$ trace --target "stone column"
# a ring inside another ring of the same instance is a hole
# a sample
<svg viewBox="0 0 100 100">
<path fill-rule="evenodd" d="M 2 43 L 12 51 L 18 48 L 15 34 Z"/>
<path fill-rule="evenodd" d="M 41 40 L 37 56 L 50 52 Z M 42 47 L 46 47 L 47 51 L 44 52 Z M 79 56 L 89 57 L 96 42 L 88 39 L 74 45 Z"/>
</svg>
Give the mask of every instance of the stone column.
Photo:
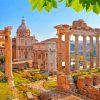
<svg viewBox="0 0 100 100">
<path fill-rule="evenodd" d="M 48 52 L 46 52 L 46 63 L 47 71 L 49 66 L 48 63 L 49 65 L 48 60 Z"/>
<path fill-rule="evenodd" d="M 75 37 L 75 70 L 76 72 L 79 71 L 79 67 L 78 60 L 78 38 L 79 36 L 78 35 L 74 35 Z"/>
<path fill-rule="evenodd" d="M 34 61 L 35 55 L 33 51 L 32 53 L 33 57 L 32 58 L 34 63 Z"/>
<path fill-rule="evenodd" d="M 70 71 L 69 73 L 70 63 L 70 34 L 71 33 L 67 32 L 65 34 L 65 74 L 68 75 L 69 75 Z"/>
<path fill-rule="evenodd" d="M 38 69 L 38 52 L 39 51 L 35 52 L 35 64 Z"/>
<path fill-rule="evenodd" d="M 62 35 L 58 33 L 58 37 L 57 46 L 57 68 L 58 74 L 61 74 L 62 72 L 62 58 L 61 54 L 62 50 L 61 52 L 62 44 Z"/>
<path fill-rule="evenodd" d="M 44 65 L 46 70 L 48 69 L 47 66 L 48 68 L 47 63 L 47 59 L 46 52 L 45 50 L 44 57 L 44 63 L 45 61 Z"/>
<path fill-rule="evenodd" d="M 96 67 L 99 68 L 99 36 L 97 34 L 96 39 Z"/>
<path fill-rule="evenodd" d="M 45 51 L 44 55 L 45 67 L 46 69 L 46 53 Z"/>
<path fill-rule="evenodd" d="M 41 68 L 43 68 L 42 63 L 42 52 L 40 52 L 41 56 L 40 60 L 41 58 L 41 64 L 40 62 L 41 66 L 40 64 Z"/>
<path fill-rule="evenodd" d="M 93 68 L 94 67 L 93 62 L 93 36 L 90 36 L 90 68 Z"/>
<path fill-rule="evenodd" d="M 86 36 L 83 36 L 83 69 L 86 69 L 87 68 L 86 57 Z"/>
<path fill-rule="evenodd" d="M 12 40 L 10 36 L 11 34 L 11 29 L 13 28 L 10 27 L 6 27 L 5 30 L 5 73 L 8 80 L 8 81 L 12 80 Z"/>
</svg>

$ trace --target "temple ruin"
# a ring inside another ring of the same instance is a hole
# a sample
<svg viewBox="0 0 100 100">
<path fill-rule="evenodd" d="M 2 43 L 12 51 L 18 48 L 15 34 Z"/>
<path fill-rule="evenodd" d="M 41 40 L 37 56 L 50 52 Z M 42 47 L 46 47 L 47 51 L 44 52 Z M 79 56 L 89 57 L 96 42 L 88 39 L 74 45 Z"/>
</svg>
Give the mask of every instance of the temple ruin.
<svg viewBox="0 0 100 100">
<path fill-rule="evenodd" d="M 72 35 L 75 37 L 75 70 L 77 73 L 80 69 L 78 62 L 78 48 L 79 36 L 82 36 L 83 38 L 83 69 L 87 69 L 86 51 L 86 44 L 87 40 L 86 37 L 89 37 L 90 39 L 90 69 L 96 67 L 94 68 L 99 68 L 100 63 L 99 60 L 99 43 L 100 29 L 96 28 L 92 28 L 86 24 L 83 20 L 77 20 L 79 21 L 74 21 L 72 25 L 68 25 L 66 24 L 62 25 L 58 25 L 53 28 L 57 29 L 58 42 L 57 47 L 57 63 L 58 67 L 57 65 L 58 75 L 58 87 L 61 88 L 65 89 L 66 90 L 70 89 L 68 78 L 65 77 L 69 76 L 70 72 L 70 39 Z M 62 36 L 65 35 L 65 51 L 64 49 L 65 53 L 65 68 L 63 73 L 62 71 L 62 52 L 61 54 L 62 44 L 61 46 Z M 93 37 L 97 38 L 96 39 L 96 66 L 94 66 L 93 55 Z"/>
</svg>

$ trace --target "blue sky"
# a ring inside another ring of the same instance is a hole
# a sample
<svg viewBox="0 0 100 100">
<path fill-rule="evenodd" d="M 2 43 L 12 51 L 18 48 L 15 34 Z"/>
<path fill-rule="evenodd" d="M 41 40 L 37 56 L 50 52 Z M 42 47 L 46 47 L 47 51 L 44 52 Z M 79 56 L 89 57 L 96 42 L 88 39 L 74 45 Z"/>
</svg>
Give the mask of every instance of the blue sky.
<svg viewBox="0 0 100 100">
<path fill-rule="evenodd" d="M 80 13 L 76 13 L 72 8 L 65 8 L 63 3 L 59 5 L 59 7 L 58 9 L 54 9 L 50 12 L 49 13 L 45 11 L 41 12 L 36 11 L 38 10 L 33 11 L 31 10 L 31 6 L 28 2 L 28 0 L 0 0 L 0 29 L 2 29 L 7 26 L 13 26 L 12 35 L 13 36 L 17 35 L 16 34 L 16 31 L 18 27 L 21 23 L 22 16 L 24 16 L 27 24 L 30 29 L 32 34 L 36 35 L 36 37 L 40 40 L 42 40 L 53 37 L 56 37 L 56 31 L 53 27 L 58 24 L 71 24 L 74 20 L 83 19 L 89 24 L 87 25 L 93 26 L 91 27 L 96 27 L 100 28 L 100 15 L 96 15 L 96 14 L 92 12 L 88 13 L 85 12 L 85 9 L 84 11 Z"/>
</svg>

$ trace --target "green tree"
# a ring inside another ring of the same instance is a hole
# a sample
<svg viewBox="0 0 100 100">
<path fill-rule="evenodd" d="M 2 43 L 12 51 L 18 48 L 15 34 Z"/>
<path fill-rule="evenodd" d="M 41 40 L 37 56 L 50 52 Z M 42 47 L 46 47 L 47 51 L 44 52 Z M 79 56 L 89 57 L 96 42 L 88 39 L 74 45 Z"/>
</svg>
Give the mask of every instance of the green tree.
<svg viewBox="0 0 100 100">
<path fill-rule="evenodd" d="M 51 12 L 52 8 L 57 8 L 59 3 L 64 2 L 65 3 L 65 7 L 72 7 L 76 12 L 80 12 L 81 11 L 84 9 L 86 9 L 86 12 L 88 12 L 92 11 L 96 13 L 97 14 L 99 14 L 100 12 L 100 0 L 28 0 L 32 6 L 32 10 L 37 9 L 40 11 L 42 11 L 44 9 L 49 12 L 50 10 Z"/>
</svg>

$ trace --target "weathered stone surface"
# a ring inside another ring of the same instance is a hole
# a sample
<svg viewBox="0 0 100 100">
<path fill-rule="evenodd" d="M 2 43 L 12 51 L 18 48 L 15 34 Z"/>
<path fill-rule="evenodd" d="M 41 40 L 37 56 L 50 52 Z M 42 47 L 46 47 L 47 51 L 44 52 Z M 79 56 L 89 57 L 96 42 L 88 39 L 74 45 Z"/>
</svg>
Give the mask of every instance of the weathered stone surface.
<svg viewBox="0 0 100 100">
<path fill-rule="evenodd" d="M 84 78 L 83 77 L 79 77 L 77 81 L 77 88 L 80 89 L 84 88 L 85 86 Z"/>
<path fill-rule="evenodd" d="M 93 86 L 93 78 L 89 76 L 88 76 L 86 77 L 85 78 L 85 85 L 88 86 Z"/>
<path fill-rule="evenodd" d="M 95 74 L 93 77 L 93 84 L 96 85 L 100 84 L 100 74 Z"/>
<path fill-rule="evenodd" d="M 58 83 L 57 81 L 58 84 L 57 89 L 61 91 L 69 91 L 70 89 L 70 85 L 66 75 L 58 75 L 57 78 Z"/>
</svg>

